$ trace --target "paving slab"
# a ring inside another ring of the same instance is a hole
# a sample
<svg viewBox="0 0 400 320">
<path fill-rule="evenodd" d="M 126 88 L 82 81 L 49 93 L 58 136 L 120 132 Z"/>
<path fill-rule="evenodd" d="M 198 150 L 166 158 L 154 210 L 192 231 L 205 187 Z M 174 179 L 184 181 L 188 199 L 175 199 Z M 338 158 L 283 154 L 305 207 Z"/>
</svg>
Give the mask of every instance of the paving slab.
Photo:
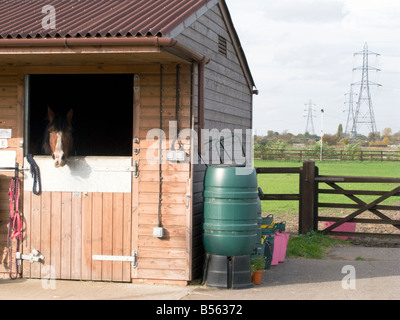
<svg viewBox="0 0 400 320">
<path fill-rule="evenodd" d="M 113 282 L 81 281 L 55 280 L 50 281 L 45 279 L 18 279 L 14 280 L 0 280 L 0 300 L 12 300 L 16 299 L 23 300 L 161 300 L 166 299 L 179 300 L 194 288 L 190 286 L 158 285 L 146 284 L 119 283 Z"/>
<path fill-rule="evenodd" d="M 157 301 L 168 300 L 178 301 L 183 300 L 188 301 L 203 300 L 207 301 L 220 300 L 334 300 L 369 300 L 373 299 L 386 300 L 400 300 L 400 248 L 367 248 L 355 246 L 333 249 L 324 260 L 307 259 L 288 259 L 284 262 L 265 271 L 262 284 L 248 289 L 233 290 L 212 288 L 200 285 L 199 281 L 192 285 L 183 286 L 101 282 L 29 279 L 5 280 L 0 280 L 0 300 L 149 300 Z"/>
<path fill-rule="evenodd" d="M 225 290 L 200 287 L 190 293 L 182 299 L 191 299 L 214 300 L 223 299 L 248 300 L 254 299 L 263 300 L 369 300 L 373 299 L 394 300 L 400 299 L 400 266 L 399 261 L 371 261 L 337 260 L 291 259 L 266 271 L 264 275 L 262 284 L 251 289 L 235 290 Z"/>
</svg>

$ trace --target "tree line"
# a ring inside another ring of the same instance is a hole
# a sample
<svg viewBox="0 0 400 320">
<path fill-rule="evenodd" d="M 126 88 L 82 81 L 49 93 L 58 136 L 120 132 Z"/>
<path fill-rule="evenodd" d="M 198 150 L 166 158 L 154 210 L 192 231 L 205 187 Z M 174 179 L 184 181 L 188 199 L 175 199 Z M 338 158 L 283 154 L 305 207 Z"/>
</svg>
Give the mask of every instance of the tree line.
<svg viewBox="0 0 400 320">
<path fill-rule="evenodd" d="M 393 133 L 391 128 L 386 128 L 375 134 L 370 133 L 368 136 L 361 135 L 357 135 L 357 137 L 349 137 L 344 134 L 342 125 L 340 124 L 336 133 L 334 134 L 324 134 L 322 138 L 323 142 L 323 145 L 332 146 L 339 146 L 343 147 L 353 145 L 357 145 L 361 147 L 377 147 L 400 146 L 400 131 Z M 254 141 L 256 148 L 273 148 L 280 149 L 292 146 L 305 146 L 312 147 L 317 144 L 320 145 L 320 136 L 307 133 L 294 135 L 286 130 L 281 133 L 269 130 L 265 136 L 255 136 Z"/>
</svg>

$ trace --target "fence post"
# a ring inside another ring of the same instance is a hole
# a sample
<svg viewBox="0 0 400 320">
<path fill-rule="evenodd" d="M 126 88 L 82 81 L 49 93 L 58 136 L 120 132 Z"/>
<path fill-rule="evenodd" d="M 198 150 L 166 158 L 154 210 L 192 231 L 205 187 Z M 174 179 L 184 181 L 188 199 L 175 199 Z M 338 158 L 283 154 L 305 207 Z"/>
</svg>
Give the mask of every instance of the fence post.
<svg viewBox="0 0 400 320">
<path fill-rule="evenodd" d="M 315 181 L 316 169 L 314 161 L 307 160 L 303 162 L 303 168 L 302 172 L 300 176 L 300 202 L 299 227 L 299 233 L 304 234 L 315 229 L 316 221 L 317 210 L 316 201 L 316 185 Z"/>
</svg>

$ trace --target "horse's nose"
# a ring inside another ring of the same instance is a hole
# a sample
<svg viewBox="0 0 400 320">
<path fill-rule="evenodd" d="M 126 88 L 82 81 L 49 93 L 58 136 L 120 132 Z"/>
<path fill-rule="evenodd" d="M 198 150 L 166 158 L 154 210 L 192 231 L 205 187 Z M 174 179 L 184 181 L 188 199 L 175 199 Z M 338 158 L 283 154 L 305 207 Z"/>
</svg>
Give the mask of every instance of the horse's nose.
<svg viewBox="0 0 400 320">
<path fill-rule="evenodd" d="M 66 162 L 66 158 L 63 152 L 54 152 L 52 156 L 55 161 L 55 166 L 57 167 L 61 167 L 65 166 Z"/>
<path fill-rule="evenodd" d="M 63 161 L 61 162 L 56 162 L 55 165 L 57 167 L 64 167 L 66 163 L 67 162 Z"/>
</svg>

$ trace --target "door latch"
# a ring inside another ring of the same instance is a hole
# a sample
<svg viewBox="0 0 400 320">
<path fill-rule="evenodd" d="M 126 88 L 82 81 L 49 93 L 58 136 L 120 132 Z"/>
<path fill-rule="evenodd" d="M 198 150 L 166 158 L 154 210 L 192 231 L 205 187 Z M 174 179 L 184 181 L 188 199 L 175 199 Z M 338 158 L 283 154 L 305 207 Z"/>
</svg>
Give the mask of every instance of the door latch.
<svg viewBox="0 0 400 320">
<path fill-rule="evenodd" d="M 22 264 L 22 260 L 27 260 L 31 263 L 36 262 L 44 262 L 44 257 L 38 250 L 34 249 L 33 249 L 31 253 L 28 255 L 23 254 L 19 252 L 16 252 L 15 256 L 17 261 L 17 264 L 20 265 Z"/>
</svg>

